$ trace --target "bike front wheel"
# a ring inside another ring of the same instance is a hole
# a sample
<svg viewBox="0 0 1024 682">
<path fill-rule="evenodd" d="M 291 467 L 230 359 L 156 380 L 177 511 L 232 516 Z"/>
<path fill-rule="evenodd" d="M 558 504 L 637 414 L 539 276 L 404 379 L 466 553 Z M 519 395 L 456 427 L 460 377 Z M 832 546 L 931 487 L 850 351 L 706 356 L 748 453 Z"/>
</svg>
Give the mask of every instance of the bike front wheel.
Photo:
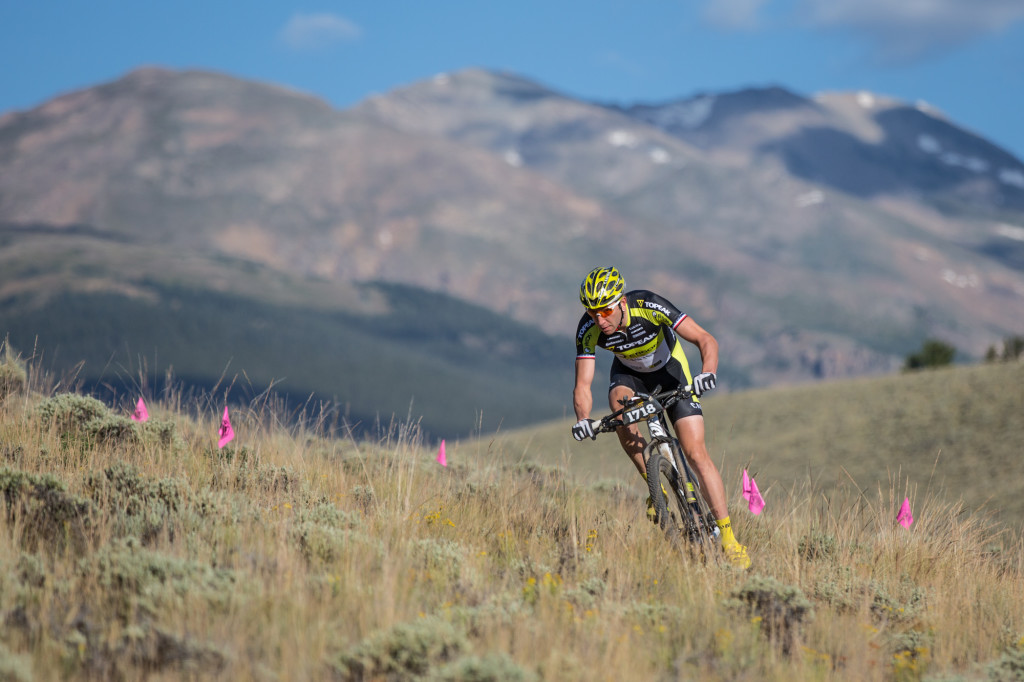
<svg viewBox="0 0 1024 682">
<path fill-rule="evenodd" d="M 690 548 L 698 551 L 702 558 L 717 560 L 717 544 L 713 529 L 713 519 L 693 474 L 682 458 L 681 449 L 670 439 L 656 439 L 648 446 L 647 453 L 648 488 L 656 511 L 658 523 L 671 542 L 686 540 Z M 675 466 L 672 460 L 674 456 L 679 461 Z"/>
<path fill-rule="evenodd" d="M 689 513 L 686 502 L 679 494 L 680 482 L 677 470 L 669 459 L 657 447 L 661 443 L 652 443 L 648 448 L 646 460 L 647 480 L 650 494 L 655 510 L 657 523 L 671 542 L 678 543 L 682 537 L 681 526 L 685 526 L 685 520 Z"/>
</svg>

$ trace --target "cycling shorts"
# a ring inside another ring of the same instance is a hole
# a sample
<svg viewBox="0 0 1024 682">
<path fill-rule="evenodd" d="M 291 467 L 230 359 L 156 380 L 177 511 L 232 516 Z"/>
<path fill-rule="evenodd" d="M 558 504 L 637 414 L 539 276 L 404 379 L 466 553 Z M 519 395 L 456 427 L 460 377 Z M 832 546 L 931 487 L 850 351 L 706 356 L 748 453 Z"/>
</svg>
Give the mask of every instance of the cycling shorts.
<svg viewBox="0 0 1024 682">
<path fill-rule="evenodd" d="M 629 388 L 634 392 L 653 393 L 660 385 L 660 391 L 670 390 L 687 383 L 683 369 L 679 362 L 673 360 L 660 369 L 653 372 L 644 373 L 633 371 L 615 358 L 611 366 L 609 392 L 617 386 L 623 386 Z M 694 396 L 687 400 L 679 400 L 667 410 L 667 415 L 673 423 L 682 418 L 703 414 L 699 399 Z"/>
</svg>

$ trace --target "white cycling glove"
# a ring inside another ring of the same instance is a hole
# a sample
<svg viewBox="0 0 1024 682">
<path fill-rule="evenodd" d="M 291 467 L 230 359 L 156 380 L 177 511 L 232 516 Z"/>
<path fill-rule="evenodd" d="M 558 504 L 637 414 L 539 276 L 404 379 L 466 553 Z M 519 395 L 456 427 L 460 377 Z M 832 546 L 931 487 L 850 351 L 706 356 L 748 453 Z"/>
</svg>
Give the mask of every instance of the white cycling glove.
<svg viewBox="0 0 1024 682">
<path fill-rule="evenodd" d="M 715 388 L 716 384 L 716 374 L 712 372 L 703 372 L 694 377 L 693 382 L 693 392 L 695 396 L 699 397 L 705 393 Z"/>
<path fill-rule="evenodd" d="M 586 436 L 592 439 L 596 439 L 595 427 L 599 422 L 585 418 L 576 423 L 572 428 L 572 436 L 578 441 L 582 441 Z"/>
</svg>

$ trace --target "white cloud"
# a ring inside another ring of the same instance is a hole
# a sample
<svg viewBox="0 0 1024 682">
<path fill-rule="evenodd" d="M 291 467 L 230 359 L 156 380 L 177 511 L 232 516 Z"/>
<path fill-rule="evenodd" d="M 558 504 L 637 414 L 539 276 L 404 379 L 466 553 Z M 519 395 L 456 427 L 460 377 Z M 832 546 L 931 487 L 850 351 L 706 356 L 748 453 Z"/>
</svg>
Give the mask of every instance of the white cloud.
<svg viewBox="0 0 1024 682">
<path fill-rule="evenodd" d="M 769 0 L 710 0 L 704 6 L 704 19 L 714 26 L 726 30 L 753 30 L 759 27 L 758 11 Z"/>
<path fill-rule="evenodd" d="M 802 0 L 799 7 L 802 20 L 817 28 L 848 31 L 869 41 L 874 60 L 887 63 L 907 63 L 954 48 L 985 36 L 995 34 L 1024 19 L 1024 2 L 1017 0 Z"/>
<path fill-rule="evenodd" d="M 280 32 L 280 38 L 284 44 L 293 49 L 306 51 L 324 49 L 337 43 L 351 41 L 359 38 L 362 32 L 360 27 L 346 18 L 331 13 L 317 13 L 313 14 L 294 14 Z"/>
</svg>

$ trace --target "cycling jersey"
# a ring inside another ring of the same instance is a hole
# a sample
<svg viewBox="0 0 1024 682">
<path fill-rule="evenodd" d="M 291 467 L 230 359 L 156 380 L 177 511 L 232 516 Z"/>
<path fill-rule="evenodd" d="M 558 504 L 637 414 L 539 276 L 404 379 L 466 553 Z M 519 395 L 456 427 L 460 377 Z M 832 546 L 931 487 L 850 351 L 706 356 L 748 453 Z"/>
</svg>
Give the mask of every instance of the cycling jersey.
<svg viewBox="0 0 1024 682">
<path fill-rule="evenodd" d="M 691 378 L 685 354 L 674 330 L 688 317 L 665 298 L 646 290 L 635 290 L 625 293 L 628 311 L 625 328 L 620 329 L 609 335 L 603 333 L 589 314 L 584 313 L 579 323 L 576 336 L 577 359 L 595 357 L 596 347 L 608 349 L 628 369 L 642 373 L 655 372 L 667 366 L 674 359 L 680 363 L 688 382 Z"/>
<path fill-rule="evenodd" d="M 576 331 L 577 359 L 594 359 L 596 347 L 606 348 L 616 355 L 611 367 L 609 390 L 623 385 L 635 392 L 673 389 L 681 384 L 692 384 L 692 376 L 682 346 L 674 330 L 688 317 L 663 297 L 646 290 L 636 290 L 625 294 L 628 312 L 625 327 L 610 335 L 603 334 L 593 319 L 585 312 Z M 695 396 L 686 401 L 677 401 L 669 410 L 669 418 L 673 423 L 682 418 L 703 414 L 699 399 Z"/>
</svg>

